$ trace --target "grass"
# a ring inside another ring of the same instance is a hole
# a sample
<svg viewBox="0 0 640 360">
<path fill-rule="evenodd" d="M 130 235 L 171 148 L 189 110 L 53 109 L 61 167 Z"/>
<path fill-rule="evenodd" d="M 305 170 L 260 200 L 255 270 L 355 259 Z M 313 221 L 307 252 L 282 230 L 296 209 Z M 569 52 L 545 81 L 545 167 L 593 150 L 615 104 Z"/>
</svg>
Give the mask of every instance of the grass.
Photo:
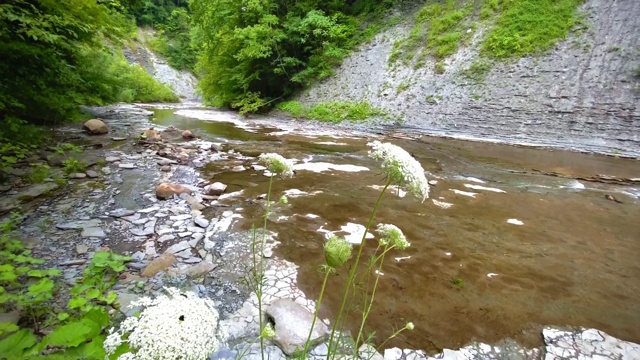
<svg viewBox="0 0 640 360">
<path fill-rule="evenodd" d="M 396 94 L 400 94 L 405 91 L 409 89 L 411 86 L 410 82 L 406 80 L 403 80 L 398 86 L 396 90 Z"/>
<path fill-rule="evenodd" d="M 460 1 L 449 0 L 443 4 L 437 2 L 428 4 L 421 8 L 415 16 L 415 23 L 408 36 L 395 42 L 388 62 L 392 64 L 399 60 L 405 65 L 415 58 L 417 50 L 421 48 L 415 68 L 419 68 L 425 64 L 424 60 L 428 55 L 440 60 L 456 53 L 463 38 L 463 31 L 464 19 L 470 15 L 472 7 L 463 5 Z"/>
<path fill-rule="evenodd" d="M 482 46 L 482 52 L 488 56 L 501 59 L 511 58 L 539 54 L 550 49 L 566 36 L 576 23 L 581 22 L 576 9 L 584 0 L 501 0 L 494 11 L 500 11 L 497 16 L 495 25 L 484 40 Z M 496 1 L 490 1 L 493 5 Z"/>
<path fill-rule="evenodd" d="M 491 63 L 487 61 L 481 60 L 475 60 L 467 69 L 462 72 L 462 75 L 466 78 L 472 81 L 479 83 L 483 82 L 487 74 L 491 69 Z"/>
<path fill-rule="evenodd" d="M 386 117 L 386 112 L 376 108 L 366 101 L 353 102 L 347 101 L 334 101 L 318 103 L 310 107 L 305 106 L 298 101 L 289 101 L 278 104 L 277 109 L 288 113 L 292 116 L 298 118 L 312 119 L 332 123 L 339 123 L 346 120 L 351 121 L 362 121 L 375 116 L 382 116 Z"/>
</svg>

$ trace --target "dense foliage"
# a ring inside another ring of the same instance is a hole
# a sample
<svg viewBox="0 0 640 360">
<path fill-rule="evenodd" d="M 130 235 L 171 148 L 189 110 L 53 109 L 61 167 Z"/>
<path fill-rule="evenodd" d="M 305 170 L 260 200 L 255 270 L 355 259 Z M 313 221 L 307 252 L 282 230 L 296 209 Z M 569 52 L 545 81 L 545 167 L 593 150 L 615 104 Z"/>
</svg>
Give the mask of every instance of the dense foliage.
<svg viewBox="0 0 640 360">
<path fill-rule="evenodd" d="M 55 122 L 69 119 L 77 115 L 78 104 L 101 104 L 118 101 L 145 101 L 158 100 L 163 101 L 178 100 L 167 88 L 158 84 L 140 69 L 129 65 L 116 49 L 120 39 L 133 31 L 132 23 L 119 11 L 124 11 L 119 2 L 108 2 L 111 7 L 94 0 L 70 0 L 64 1 L 42 0 L 16 0 L 11 2 L 0 4 L 0 76 L 0 118 L 13 117 L 29 120 Z M 113 44 L 110 49 L 106 44 Z"/>
<path fill-rule="evenodd" d="M 197 33 L 202 42 L 203 53 L 199 62 L 201 77 L 200 86 L 205 99 L 216 106 L 237 108 L 244 112 L 261 110 L 277 100 L 284 98 L 313 81 L 324 78 L 332 74 L 333 69 L 363 37 L 370 36 L 362 16 L 389 7 L 392 1 L 368 1 L 260 0 L 247 1 L 227 0 L 214 1 L 194 0 L 191 4 Z"/>
</svg>

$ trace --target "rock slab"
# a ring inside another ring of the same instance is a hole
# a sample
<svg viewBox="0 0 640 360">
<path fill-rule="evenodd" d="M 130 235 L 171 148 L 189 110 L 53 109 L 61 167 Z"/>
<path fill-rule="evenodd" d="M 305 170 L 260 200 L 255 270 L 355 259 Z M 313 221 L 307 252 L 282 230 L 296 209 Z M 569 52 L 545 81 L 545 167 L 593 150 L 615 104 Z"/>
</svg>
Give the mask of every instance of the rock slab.
<svg viewBox="0 0 640 360">
<path fill-rule="evenodd" d="M 288 355 L 292 355 L 297 351 L 303 349 L 313 322 L 313 314 L 307 309 L 301 305 L 290 299 L 279 299 L 274 302 L 265 312 L 268 317 L 275 325 L 275 333 L 274 342 Z M 317 344 L 325 340 L 328 334 L 328 328 L 322 321 L 317 320 L 314 325 L 311 340 L 311 344 Z"/>
</svg>

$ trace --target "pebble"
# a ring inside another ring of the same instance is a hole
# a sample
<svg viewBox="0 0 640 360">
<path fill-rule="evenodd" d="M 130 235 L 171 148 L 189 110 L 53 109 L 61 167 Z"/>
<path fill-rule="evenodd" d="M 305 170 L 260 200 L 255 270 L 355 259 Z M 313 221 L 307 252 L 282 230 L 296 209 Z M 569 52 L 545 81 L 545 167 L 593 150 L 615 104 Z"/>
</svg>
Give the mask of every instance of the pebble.
<svg viewBox="0 0 640 360">
<path fill-rule="evenodd" d="M 209 225 L 209 221 L 206 219 L 202 217 L 196 217 L 194 220 L 195 224 L 203 228 L 207 228 Z"/>
</svg>

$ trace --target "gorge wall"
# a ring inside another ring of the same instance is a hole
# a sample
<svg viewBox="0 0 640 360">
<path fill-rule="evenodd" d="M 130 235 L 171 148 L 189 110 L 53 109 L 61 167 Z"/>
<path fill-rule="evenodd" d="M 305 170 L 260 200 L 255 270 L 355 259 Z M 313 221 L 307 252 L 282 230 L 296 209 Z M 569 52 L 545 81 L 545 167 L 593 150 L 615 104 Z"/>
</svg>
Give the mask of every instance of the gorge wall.
<svg viewBox="0 0 640 360">
<path fill-rule="evenodd" d="M 409 132 L 480 140 L 548 146 L 634 157 L 640 156 L 640 1 L 620 0 L 587 0 L 579 9 L 585 16 L 586 30 L 573 33 L 545 55 L 493 63 L 482 82 L 473 81 L 463 74 L 480 56 L 480 42 L 486 32 L 482 25 L 475 30 L 469 45 L 461 47 L 456 54 L 445 59 L 446 69 L 441 75 L 434 72 L 434 59 L 417 69 L 412 65 L 388 65 L 394 41 L 407 35 L 412 24 L 406 23 L 390 28 L 376 36 L 374 40 L 361 46 L 336 70 L 336 74 L 302 93 L 297 100 L 308 105 L 324 101 L 347 100 L 356 101 L 365 100 L 403 120 L 403 128 Z"/>
</svg>

